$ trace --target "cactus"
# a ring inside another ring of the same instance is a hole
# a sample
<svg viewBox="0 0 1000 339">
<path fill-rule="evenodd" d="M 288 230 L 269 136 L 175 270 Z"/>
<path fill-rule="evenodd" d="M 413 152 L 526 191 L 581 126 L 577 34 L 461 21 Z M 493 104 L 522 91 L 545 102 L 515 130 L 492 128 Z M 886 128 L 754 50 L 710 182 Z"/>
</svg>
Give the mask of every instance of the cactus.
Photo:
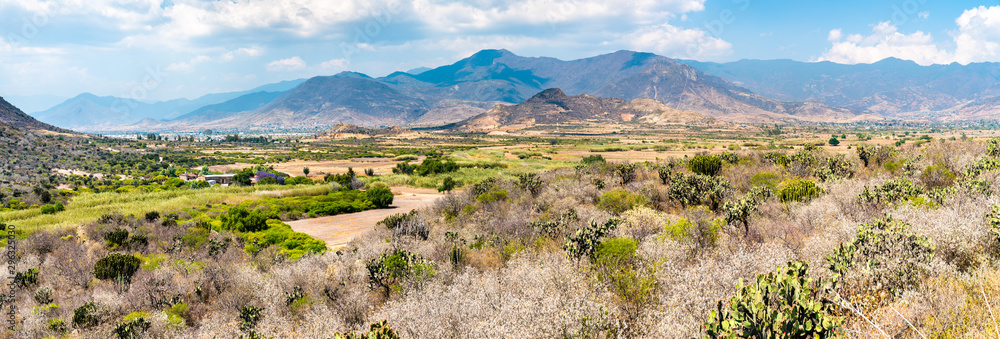
<svg viewBox="0 0 1000 339">
<path fill-rule="evenodd" d="M 808 276 L 808 264 L 803 262 L 789 262 L 787 267 L 779 267 L 776 272 L 758 275 L 756 283 L 746 285 L 741 281 L 736 284 L 736 295 L 726 303 L 719 301 L 716 310 L 711 312 L 709 320 L 705 325 L 707 338 L 831 338 L 839 336 L 838 330 L 844 319 L 831 315 L 835 304 L 817 291 L 817 285 L 822 285 L 822 280 L 816 284 Z"/>
<path fill-rule="evenodd" d="M 713 176 L 717 174 L 721 170 L 722 164 L 721 160 L 718 157 L 706 155 L 700 155 L 692 158 L 689 162 L 689 168 L 692 172 L 704 175 Z"/>
<path fill-rule="evenodd" d="M 387 325 L 386 319 L 372 324 L 371 324 L 368 332 L 364 333 L 347 332 L 343 333 L 335 333 L 333 336 L 334 339 L 399 339 L 400 337 L 398 333 Z"/>
<path fill-rule="evenodd" d="M 569 256 L 578 259 L 585 256 L 589 257 L 593 255 L 600 243 L 600 239 L 605 236 L 619 224 L 620 220 L 615 218 L 611 218 L 603 224 L 599 224 L 595 222 L 591 221 L 590 225 L 579 230 L 566 241 L 562 248 L 567 251 Z"/>
<path fill-rule="evenodd" d="M 135 256 L 113 253 L 97 261 L 94 267 L 94 274 L 97 279 L 106 280 L 113 280 L 117 283 L 126 285 L 130 282 L 132 277 L 139 268 L 141 263 L 140 259 Z"/>
<path fill-rule="evenodd" d="M 433 261 L 426 260 L 419 255 L 402 249 L 397 248 L 367 262 L 366 267 L 368 271 L 369 281 L 372 288 L 379 288 L 383 290 L 385 297 L 388 297 L 394 287 L 408 279 L 413 278 L 421 279 L 433 276 L 436 272 Z"/>
</svg>

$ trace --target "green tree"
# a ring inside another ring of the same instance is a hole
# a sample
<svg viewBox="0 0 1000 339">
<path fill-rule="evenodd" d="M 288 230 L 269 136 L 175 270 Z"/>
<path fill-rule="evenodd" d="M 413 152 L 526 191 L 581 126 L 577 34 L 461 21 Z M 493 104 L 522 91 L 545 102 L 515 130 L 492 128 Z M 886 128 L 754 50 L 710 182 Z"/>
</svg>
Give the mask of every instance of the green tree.
<svg viewBox="0 0 1000 339">
<path fill-rule="evenodd" d="M 438 188 L 439 193 L 440 192 L 449 192 L 453 190 L 457 185 L 458 187 L 458 182 L 454 180 L 451 176 L 448 176 L 444 178 L 442 182 L 442 186 Z"/>
<path fill-rule="evenodd" d="M 303 170 L 304 175 L 307 176 L 309 175 L 310 171 L 309 167 L 304 167 Z"/>
<path fill-rule="evenodd" d="M 366 191 L 366 198 L 377 208 L 383 208 L 387 207 L 392 204 L 394 197 L 392 191 L 388 188 L 384 188 L 381 187 L 377 188 L 370 189 Z"/>
<path fill-rule="evenodd" d="M 838 146 L 840 142 L 836 137 L 831 137 L 828 142 L 830 146 Z"/>
</svg>

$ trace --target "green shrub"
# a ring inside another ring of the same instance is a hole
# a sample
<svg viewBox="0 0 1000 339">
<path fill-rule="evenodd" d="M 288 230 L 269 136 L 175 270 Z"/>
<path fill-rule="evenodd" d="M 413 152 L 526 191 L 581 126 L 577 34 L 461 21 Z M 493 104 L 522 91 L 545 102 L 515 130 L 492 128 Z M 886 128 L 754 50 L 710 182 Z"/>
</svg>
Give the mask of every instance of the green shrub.
<svg viewBox="0 0 1000 339">
<path fill-rule="evenodd" d="M 594 155 L 586 156 L 581 159 L 581 163 L 582 163 L 587 165 L 597 163 L 605 163 L 606 161 L 603 157 L 602 155 L 598 154 Z"/>
<path fill-rule="evenodd" d="M 65 209 L 64 205 L 60 202 L 55 202 L 57 203 L 45 205 L 40 208 L 41 213 L 44 214 L 54 214 L 58 212 L 64 211 Z"/>
<path fill-rule="evenodd" d="M 752 186 L 762 186 L 767 187 L 772 189 L 776 188 L 781 179 L 781 176 L 775 173 L 771 172 L 761 172 L 753 175 L 748 181 Z"/>
<path fill-rule="evenodd" d="M 814 182 L 809 180 L 795 179 L 781 184 L 778 189 L 777 194 L 780 202 L 802 202 L 810 200 L 822 194 L 823 190 Z"/>
<path fill-rule="evenodd" d="M 381 289 L 387 298 L 390 294 L 392 289 L 405 281 L 409 279 L 415 279 L 422 280 L 431 277 L 436 274 L 434 262 L 423 259 L 420 255 L 409 252 L 403 249 L 396 248 L 368 261 L 366 265 L 370 285 L 374 288 Z"/>
<path fill-rule="evenodd" d="M 854 163 L 848 161 L 842 153 L 837 155 L 826 158 L 821 165 L 813 169 L 812 174 L 821 181 L 825 181 L 843 179 L 852 177 L 855 172 Z"/>
<path fill-rule="evenodd" d="M 833 315 L 836 304 L 821 293 L 822 281 L 814 283 L 808 276 L 808 264 L 803 262 L 790 262 L 787 267 L 779 267 L 776 272 L 758 275 L 756 282 L 745 286 L 742 280 L 736 284 L 736 294 L 727 302 L 719 301 L 716 310 L 712 311 L 708 322 L 704 324 L 708 338 L 824 338 L 837 337 L 839 328 L 844 319 Z"/>
<path fill-rule="evenodd" d="M 722 165 L 721 161 L 718 157 L 706 155 L 700 155 L 692 158 L 689 162 L 689 168 L 692 172 L 703 175 L 714 176 L 721 170 Z"/>
<path fill-rule="evenodd" d="M 141 263 L 141 259 L 131 255 L 127 255 L 116 253 L 112 253 L 105 257 L 98 260 L 94 267 L 94 274 L 97 279 L 106 280 L 113 280 L 117 283 L 128 284 L 135 273 L 140 267 Z"/>
<path fill-rule="evenodd" d="M 951 186 L 955 180 L 956 176 L 947 166 L 942 163 L 938 162 L 924 169 L 921 174 L 921 181 L 927 189 L 933 189 Z"/>
<path fill-rule="evenodd" d="M 439 193 L 440 192 L 449 192 L 453 190 L 455 188 L 460 185 L 460 183 L 454 180 L 451 176 L 446 176 L 442 181 L 442 186 L 438 188 Z"/>
<path fill-rule="evenodd" d="M 615 189 L 604 193 L 599 199 L 598 202 L 597 207 L 608 211 L 617 215 L 634 208 L 638 206 L 644 206 L 650 203 L 648 198 L 639 194 L 635 194 L 623 189 Z"/>
<path fill-rule="evenodd" d="M 726 151 L 716 156 L 722 161 L 731 164 L 735 164 L 739 162 L 740 158 L 735 152 L 730 151 Z M 734 148 L 738 149 L 738 145 Z M 730 150 L 734 150 L 731 147 Z"/>
<path fill-rule="evenodd" d="M 637 244 L 635 240 L 628 238 L 616 238 L 614 239 L 609 239 L 598 244 L 595 251 L 592 259 L 596 264 L 611 265 L 621 265 L 632 262 L 636 258 Z"/>
<path fill-rule="evenodd" d="M 476 200 L 483 204 L 487 204 L 493 202 L 507 200 L 508 192 L 504 189 L 497 187 L 493 187 L 487 192 L 477 195 Z"/>
<path fill-rule="evenodd" d="M 832 137 L 828 140 L 828 144 L 832 146 L 837 146 L 841 143 L 840 142 L 836 137 Z"/>
<path fill-rule="evenodd" d="M 117 229 L 112 231 L 105 234 L 104 238 L 108 245 L 113 248 L 119 246 L 125 245 L 129 234 L 128 230 L 124 229 Z"/>
<path fill-rule="evenodd" d="M 261 250 L 270 246 L 276 246 L 280 249 L 279 253 L 287 257 L 292 260 L 295 260 L 306 254 L 317 254 L 326 251 L 326 244 L 323 240 L 316 239 L 304 233 L 296 232 L 289 226 L 278 220 L 277 219 L 268 220 L 268 228 L 262 231 L 246 233 L 243 235 L 245 239 L 244 250 L 251 254 L 255 254 Z"/>
<path fill-rule="evenodd" d="M 391 190 L 387 188 L 373 188 L 366 191 L 366 198 L 373 203 L 376 208 L 384 208 L 389 206 L 392 204 L 394 196 Z"/>
<path fill-rule="evenodd" d="M 222 222 L 222 228 L 226 230 L 233 230 L 239 232 L 257 232 L 267 229 L 267 220 L 274 217 L 259 210 L 248 211 L 247 209 L 241 206 L 237 206 L 230 209 L 224 214 L 219 217 Z"/>
<path fill-rule="evenodd" d="M 96 325 L 98 322 L 97 313 L 97 309 L 96 305 L 92 302 L 88 302 L 79 307 L 74 310 L 73 323 L 75 327 L 81 328 L 85 328 Z"/>
<path fill-rule="evenodd" d="M 68 330 L 66 322 L 63 318 L 53 318 L 48 321 L 48 326 L 51 331 L 59 333 L 63 333 Z"/>
</svg>

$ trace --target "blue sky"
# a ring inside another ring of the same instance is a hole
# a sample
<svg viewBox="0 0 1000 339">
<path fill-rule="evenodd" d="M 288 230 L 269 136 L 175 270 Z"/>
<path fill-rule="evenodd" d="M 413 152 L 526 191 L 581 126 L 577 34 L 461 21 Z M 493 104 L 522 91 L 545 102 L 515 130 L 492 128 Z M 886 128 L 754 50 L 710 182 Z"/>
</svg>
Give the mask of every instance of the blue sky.
<svg viewBox="0 0 1000 339">
<path fill-rule="evenodd" d="M 624 49 L 651 52 L 671 57 L 709 61 L 732 61 L 742 59 L 785 59 L 863 64 L 892 56 L 925 64 L 1000 61 L 1000 5 L 983 2 L 916 0 L 877 1 L 653 0 L 472 0 L 337 0 L 0 0 L 0 96 L 27 101 L 27 96 L 70 97 L 85 92 L 144 100 L 194 98 L 207 93 L 243 90 L 267 83 L 352 70 L 376 76 L 423 66 L 435 67 L 453 62 L 484 48 L 506 48 L 520 55 L 577 59 Z"/>
</svg>

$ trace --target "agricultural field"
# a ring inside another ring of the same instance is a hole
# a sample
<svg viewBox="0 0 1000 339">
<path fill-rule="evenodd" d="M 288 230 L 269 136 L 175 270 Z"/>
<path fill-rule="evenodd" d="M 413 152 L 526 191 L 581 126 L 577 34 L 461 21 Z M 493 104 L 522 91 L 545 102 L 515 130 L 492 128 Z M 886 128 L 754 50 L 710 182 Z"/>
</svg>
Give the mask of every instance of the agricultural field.
<svg viewBox="0 0 1000 339">
<path fill-rule="evenodd" d="M 54 170 L 36 180 L 7 180 L 0 223 L 14 226 L 14 236 L 3 243 L 18 255 L 13 278 L 18 324 L 14 337 L 325 337 L 391 330 L 405 338 L 504 337 L 533 332 L 540 337 L 672 337 L 729 336 L 736 322 L 779 324 L 804 336 L 984 336 L 998 329 L 989 312 L 1000 304 L 997 264 L 1000 222 L 1000 143 L 995 130 L 888 127 L 878 129 L 812 126 L 758 125 L 726 130 L 621 130 L 573 134 L 533 131 L 499 134 L 460 134 L 426 131 L 389 135 L 318 136 L 264 143 L 255 138 L 226 141 L 87 139 L 52 139 L 105 159 L 122 159 L 114 164 L 53 157 L 23 159 Z M 332 244 L 309 234 L 331 234 L 311 221 L 376 211 L 383 219 Z M 403 192 L 440 192 L 411 212 L 392 210 Z M 235 173 L 237 185 L 209 187 L 195 175 Z M 260 171 L 283 179 L 284 186 L 273 182 L 245 185 Z M 759 309 L 774 318 L 746 320 Z"/>
</svg>

